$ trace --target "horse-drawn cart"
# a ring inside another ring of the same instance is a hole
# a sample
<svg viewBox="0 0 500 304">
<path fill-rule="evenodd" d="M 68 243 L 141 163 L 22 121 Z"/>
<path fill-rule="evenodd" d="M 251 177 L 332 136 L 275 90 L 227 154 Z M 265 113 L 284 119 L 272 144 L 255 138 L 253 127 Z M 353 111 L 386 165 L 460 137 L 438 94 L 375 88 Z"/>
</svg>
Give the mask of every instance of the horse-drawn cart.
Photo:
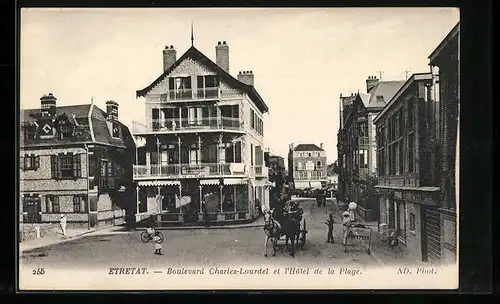
<svg viewBox="0 0 500 304">
<path fill-rule="evenodd" d="M 367 227 L 361 224 L 357 224 L 352 226 L 348 229 L 346 239 L 344 244 L 345 252 L 347 252 L 347 248 L 350 242 L 351 247 L 355 245 L 360 245 L 366 248 L 367 253 L 370 255 L 371 253 L 371 239 L 372 231 L 371 227 Z"/>
</svg>

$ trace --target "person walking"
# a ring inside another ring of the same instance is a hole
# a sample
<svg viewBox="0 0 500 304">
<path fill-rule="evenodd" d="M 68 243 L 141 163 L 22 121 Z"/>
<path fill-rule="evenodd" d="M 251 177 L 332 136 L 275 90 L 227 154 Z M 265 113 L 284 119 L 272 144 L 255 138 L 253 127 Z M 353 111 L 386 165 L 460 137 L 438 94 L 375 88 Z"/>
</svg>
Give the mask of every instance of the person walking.
<svg viewBox="0 0 500 304">
<path fill-rule="evenodd" d="M 67 220 L 65 215 L 63 214 L 61 214 L 60 221 L 60 226 L 62 233 L 63 236 L 66 236 L 66 230 Z"/>
<path fill-rule="evenodd" d="M 329 214 L 329 218 L 328 219 L 325 223 L 326 224 L 328 228 L 327 237 L 327 243 L 334 243 L 333 232 L 333 225 L 334 223 L 333 214 Z"/>
<path fill-rule="evenodd" d="M 342 244 L 345 245 L 346 245 L 347 239 L 348 234 L 351 227 L 351 222 L 350 213 L 347 211 L 346 211 L 342 214 L 343 218 L 342 222 L 343 226 L 343 239 Z"/>
</svg>

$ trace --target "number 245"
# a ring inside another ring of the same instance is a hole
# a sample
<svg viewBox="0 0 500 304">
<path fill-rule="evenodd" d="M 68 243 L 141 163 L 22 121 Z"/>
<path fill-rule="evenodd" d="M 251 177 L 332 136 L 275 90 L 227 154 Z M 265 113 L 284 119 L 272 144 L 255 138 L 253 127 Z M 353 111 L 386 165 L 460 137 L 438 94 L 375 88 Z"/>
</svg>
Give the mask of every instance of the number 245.
<svg viewBox="0 0 500 304">
<path fill-rule="evenodd" d="M 33 269 L 32 272 L 33 275 L 44 275 L 45 273 L 45 272 L 44 268 L 36 268 L 38 269 Z"/>
</svg>

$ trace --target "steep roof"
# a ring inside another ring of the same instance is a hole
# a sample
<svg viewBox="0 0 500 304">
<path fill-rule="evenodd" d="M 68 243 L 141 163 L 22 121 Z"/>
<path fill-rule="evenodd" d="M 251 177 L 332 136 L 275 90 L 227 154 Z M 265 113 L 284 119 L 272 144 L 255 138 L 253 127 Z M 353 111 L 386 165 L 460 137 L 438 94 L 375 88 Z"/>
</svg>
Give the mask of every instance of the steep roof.
<svg viewBox="0 0 500 304">
<path fill-rule="evenodd" d="M 299 144 L 292 150 L 295 151 L 324 151 L 323 149 L 314 144 Z"/>
<path fill-rule="evenodd" d="M 367 106 L 368 108 L 370 101 L 371 96 L 370 94 L 358 93 L 362 102 L 366 108 Z"/>
<path fill-rule="evenodd" d="M 442 41 L 440 43 L 436 48 L 428 57 L 430 61 L 430 63 L 433 63 L 440 54 L 443 49 L 455 39 L 460 32 L 460 22 L 458 22 Z"/>
<path fill-rule="evenodd" d="M 392 98 L 405 82 L 406 81 L 380 81 L 374 88 L 370 90 L 370 96 L 369 103 L 364 105 L 368 108 L 379 107 L 384 107 Z"/>
<path fill-rule="evenodd" d="M 262 113 L 268 112 L 269 110 L 262 98 L 253 86 L 243 83 L 231 75 L 211 60 L 205 55 L 193 46 L 191 46 L 181 57 L 148 86 L 141 90 L 136 91 L 136 97 L 143 97 L 153 88 L 163 80 L 183 61 L 187 58 L 189 58 L 205 64 L 214 71 L 232 86 L 248 94 L 249 96 Z"/>
<path fill-rule="evenodd" d="M 36 146 L 46 146 L 61 145 L 73 143 L 90 143 L 90 142 L 110 145 L 125 148 L 132 144 L 129 140 L 131 134 L 127 126 L 123 125 L 121 122 L 117 122 L 121 132 L 120 138 L 113 138 L 109 127 L 106 121 L 107 113 L 95 105 L 88 104 L 82 105 L 61 106 L 56 108 L 56 114 L 58 117 L 64 113 L 71 120 L 76 120 L 76 136 L 61 139 L 57 138 L 49 139 L 34 139 L 24 140 L 24 135 L 21 131 L 21 147 Z M 30 124 L 36 123 L 40 118 L 40 108 L 35 109 L 26 109 L 21 111 L 21 124 L 27 123 Z"/>
</svg>

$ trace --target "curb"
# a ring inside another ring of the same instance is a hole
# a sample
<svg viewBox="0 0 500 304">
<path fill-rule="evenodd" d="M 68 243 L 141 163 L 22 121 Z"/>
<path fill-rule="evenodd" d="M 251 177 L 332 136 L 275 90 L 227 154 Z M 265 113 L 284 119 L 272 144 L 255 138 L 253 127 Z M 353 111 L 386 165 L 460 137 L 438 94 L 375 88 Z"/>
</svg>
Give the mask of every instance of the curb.
<svg viewBox="0 0 500 304">
<path fill-rule="evenodd" d="M 229 226 L 222 226 L 224 225 L 218 226 L 207 226 L 209 227 L 201 226 L 180 226 L 164 227 L 156 228 L 156 230 L 200 230 L 204 229 L 206 230 L 215 229 L 213 230 L 222 229 L 234 229 L 255 228 L 262 227 L 265 225 L 263 224 L 251 224 L 253 225 L 237 226 L 233 226 L 235 225 Z M 141 231 L 147 229 L 145 228 L 137 228 L 134 230 L 139 231 Z"/>
<path fill-rule="evenodd" d="M 62 239 L 56 242 L 50 244 L 46 244 L 38 246 L 30 247 L 32 248 L 22 250 L 21 247 L 21 243 L 19 243 L 19 253 L 23 253 L 42 248 L 55 245 L 60 244 L 74 240 L 78 239 L 86 235 L 98 232 L 113 227 L 120 227 L 118 226 L 106 226 L 108 227 L 97 228 L 93 230 L 86 231 L 84 232 L 71 237 L 65 238 L 67 239 Z"/>
</svg>

